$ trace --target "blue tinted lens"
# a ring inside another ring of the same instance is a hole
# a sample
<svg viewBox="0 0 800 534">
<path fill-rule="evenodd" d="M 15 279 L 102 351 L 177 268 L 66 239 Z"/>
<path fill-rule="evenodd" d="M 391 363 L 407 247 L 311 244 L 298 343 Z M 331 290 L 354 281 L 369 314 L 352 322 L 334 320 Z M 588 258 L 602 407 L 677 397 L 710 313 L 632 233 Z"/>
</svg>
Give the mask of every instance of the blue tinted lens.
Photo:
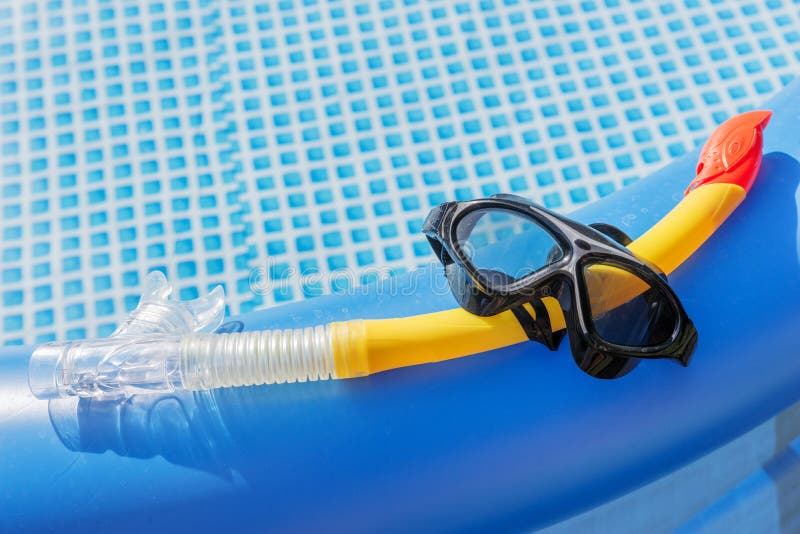
<svg viewBox="0 0 800 534">
<path fill-rule="evenodd" d="M 484 208 L 469 212 L 460 219 L 456 228 L 457 245 L 463 253 L 484 276 L 484 282 L 493 287 L 502 287 L 526 277 L 563 257 L 563 252 L 551 234 L 543 228 L 531 217 L 510 209 Z"/>
</svg>

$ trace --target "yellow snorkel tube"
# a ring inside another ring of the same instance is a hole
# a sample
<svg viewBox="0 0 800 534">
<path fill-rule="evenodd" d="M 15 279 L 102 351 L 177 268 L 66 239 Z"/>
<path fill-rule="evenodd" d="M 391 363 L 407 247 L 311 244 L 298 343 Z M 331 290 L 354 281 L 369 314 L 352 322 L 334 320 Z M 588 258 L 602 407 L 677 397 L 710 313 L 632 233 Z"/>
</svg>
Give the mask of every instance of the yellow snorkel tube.
<svg viewBox="0 0 800 534">
<path fill-rule="evenodd" d="M 137 327 L 105 339 L 42 345 L 33 353 L 28 380 L 34 395 L 41 398 L 108 395 L 202 389 L 335 378 L 353 378 L 402 367 L 459 358 L 527 341 L 528 336 L 511 310 L 488 317 L 474 315 L 460 308 L 401 318 L 370 320 L 352 320 L 301 329 L 273 330 L 223 334 L 198 333 L 193 326 L 147 335 L 146 328 Z M 669 274 L 694 253 L 744 200 L 760 168 L 763 140 L 762 132 L 772 115 L 769 111 L 751 111 L 728 120 L 713 133 L 702 150 L 696 174 L 681 202 L 652 228 L 627 246 L 632 253 Z M 565 321 L 559 304 L 552 296 L 542 299 L 554 332 L 565 329 Z M 141 299 L 137 317 L 152 316 L 175 301 Z M 535 317 L 534 309 L 526 304 L 527 311 Z"/>
</svg>

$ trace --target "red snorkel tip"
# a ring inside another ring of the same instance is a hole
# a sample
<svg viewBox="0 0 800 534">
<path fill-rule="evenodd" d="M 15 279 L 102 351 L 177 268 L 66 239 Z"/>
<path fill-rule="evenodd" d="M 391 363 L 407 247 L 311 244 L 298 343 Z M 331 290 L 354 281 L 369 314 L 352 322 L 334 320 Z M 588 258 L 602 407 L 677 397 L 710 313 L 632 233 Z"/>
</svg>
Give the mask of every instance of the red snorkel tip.
<svg viewBox="0 0 800 534">
<path fill-rule="evenodd" d="M 763 144 L 763 132 L 773 113 L 767 109 L 743 113 L 729 119 L 719 126 L 711 135 L 704 146 L 699 158 L 695 177 L 686 190 L 687 195 L 697 188 L 710 183 L 727 183 L 739 185 L 748 193 L 756 177 L 761 164 Z"/>
</svg>

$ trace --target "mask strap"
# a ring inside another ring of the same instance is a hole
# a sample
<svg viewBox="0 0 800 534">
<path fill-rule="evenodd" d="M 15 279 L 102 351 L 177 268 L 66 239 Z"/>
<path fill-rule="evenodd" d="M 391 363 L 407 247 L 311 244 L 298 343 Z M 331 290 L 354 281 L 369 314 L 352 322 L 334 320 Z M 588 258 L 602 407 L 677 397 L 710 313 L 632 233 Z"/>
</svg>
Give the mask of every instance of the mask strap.
<svg viewBox="0 0 800 534">
<path fill-rule="evenodd" d="M 553 333 L 548 311 L 540 299 L 536 299 L 530 303 L 536 315 L 535 320 L 525 307 L 521 305 L 510 309 L 530 340 L 542 343 L 552 350 L 556 350 L 565 334 L 564 331 Z"/>
</svg>

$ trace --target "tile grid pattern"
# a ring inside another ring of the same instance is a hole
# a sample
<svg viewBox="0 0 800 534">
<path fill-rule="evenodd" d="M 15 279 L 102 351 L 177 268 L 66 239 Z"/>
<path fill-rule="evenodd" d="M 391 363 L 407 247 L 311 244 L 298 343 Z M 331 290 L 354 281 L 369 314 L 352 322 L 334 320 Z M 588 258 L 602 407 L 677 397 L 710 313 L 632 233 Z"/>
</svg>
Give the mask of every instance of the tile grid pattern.
<svg viewBox="0 0 800 534">
<path fill-rule="evenodd" d="M 165 270 L 182 298 L 194 297 L 218 282 L 226 284 L 232 313 L 311 296 L 367 281 L 377 267 L 399 272 L 431 260 L 418 226 L 430 207 L 447 199 L 466 199 L 502 191 L 520 193 L 563 212 L 606 195 L 686 152 L 729 115 L 753 107 L 788 83 L 800 63 L 800 15 L 797 2 L 770 0 L 758 3 L 710 1 L 436 2 L 387 0 L 378 2 L 159 0 L 131 2 L 100 0 L 28 0 L 0 3 L 0 196 L 2 337 L 4 344 L 105 335 L 135 302 L 140 281 L 149 269 Z M 270 287 L 266 295 L 252 292 L 253 282 Z"/>
</svg>

